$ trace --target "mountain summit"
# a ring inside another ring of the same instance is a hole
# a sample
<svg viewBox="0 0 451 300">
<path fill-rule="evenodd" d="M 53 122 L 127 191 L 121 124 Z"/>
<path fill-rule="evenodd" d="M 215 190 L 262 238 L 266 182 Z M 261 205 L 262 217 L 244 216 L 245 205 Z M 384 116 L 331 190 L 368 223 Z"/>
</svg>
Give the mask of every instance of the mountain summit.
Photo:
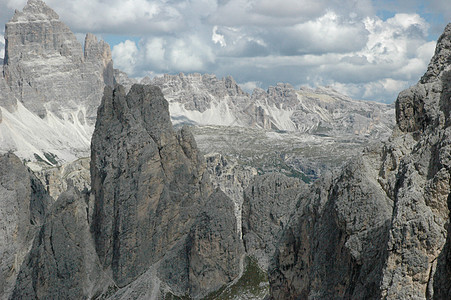
<svg viewBox="0 0 451 300">
<path fill-rule="evenodd" d="M 449 221 L 451 193 L 451 83 L 451 24 L 449 24 L 438 41 L 435 53 L 426 73 L 417 84 L 400 93 L 396 102 L 397 127 L 388 142 L 367 148 L 361 157 L 350 162 L 335 176 L 326 177 L 316 182 L 309 191 L 300 194 L 297 208 L 283 234 L 270 270 L 271 295 L 273 299 L 434 299 L 450 299 L 451 250 Z"/>
<path fill-rule="evenodd" d="M 0 151 L 12 150 L 25 160 L 43 160 L 49 163 L 72 161 L 78 157 L 89 155 L 89 145 L 95 122 L 97 108 L 100 102 L 105 84 L 113 86 L 113 65 L 109 45 L 102 41 L 98 42 L 96 37 L 91 34 L 87 34 L 84 49 L 67 26 L 59 20 L 58 15 L 41 0 L 29 0 L 23 11 L 17 11 L 5 27 L 5 38 L 6 42 L 3 75 L 0 79 L 0 106 L 2 118 L 0 125 Z"/>
</svg>

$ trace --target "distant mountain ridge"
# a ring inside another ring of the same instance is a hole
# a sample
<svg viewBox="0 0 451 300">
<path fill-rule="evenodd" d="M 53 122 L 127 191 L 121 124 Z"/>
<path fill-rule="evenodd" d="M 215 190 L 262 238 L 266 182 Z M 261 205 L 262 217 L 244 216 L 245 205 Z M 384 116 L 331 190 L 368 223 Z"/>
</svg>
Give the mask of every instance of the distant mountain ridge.
<svg viewBox="0 0 451 300">
<path fill-rule="evenodd" d="M 289 84 L 280 83 L 265 90 L 258 88 L 250 95 L 242 90 L 232 77 L 218 79 L 215 75 L 207 74 L 186 74 L 181 73 L 177 75 L 165 75 L 151 79 L 147 77 L 142 79 L 141 83 L 159 86 L 170 103 L 171 115 L 174 123 L 185 123 L 199 125 L 237 126 L 287 131 L 334 135 L 338 133 L 343 133 L 377 137 L 388 137 L 394 124 L 394 106 L 370 101 L 358 101 L 341 94 L 329 87 L 319 87 L 315 90 L 304 88 L 297 90 Z M 128 79 L 123 73 L 119 83 L 129 86 L 138 81 Z"/>
<path fill-rule="evenodd" d="M 396 116 L 397 124 L 389 140 L 367 147 L 361 155 L 348 162 L 342 170 L 332 175 L 324 176 L 313 184 L 310 189 L 299 192 L 296 208 L 282 234 L 269 270 L 269 279 L 271 287 L 271 299 L 451 299 L 451 235 L 450 226 L 451 172 L 451 22 L 438 40 L 435 53 L 425 74 L 417 84 L 401 92 L 396 100 Z"/>
<path fill-rule="evenodd" d="M 12 151 L 24 160 L 45 162 L 50 165 L 58 165 L 89 156 L 89 145 L 104 87 L 122 84 L 129 87 L 138 80 L 128 78 L 127 74 L 114 69 L 109 45 L 88 33 L 83 48 L 69 28 L 59 19 L 58 15 L 41 0 L 29 0 L 22 11 L 17 11 L 6 25 L 5 35 L 6 43 L 3 72 L 0 81 L 0 152 Z M 327 88 L 295 90 L 290 84 L 280 84 L 267 90 L 257 89 L 250 95 L 242 90 L 231 76 L 221 79 L 209 74 L 179 74 L 140 80 L 144 84 L 152 84 L 160 87 L 169 103 L 172 121 L 177 124 L 235 126 L 330 135 L 345 134 L 368 136 L 376 138 L 388 137 L 393 126 L 394 114 L 393 106 L 367 101 L 356 101 Z"/>
<path fill-rule="evenodd" d="M 58 15 L 41 0 L 29 0 L 23 11 L 17 11 L 5 27 L 5 38 L 6 42 L 3 74 L 0 78 L 0 116 L 0 148 L 2 152 L 13 150 L 20 158 L 28 160 L 41 160 L 51 164 L 73 161 L 80 156 L 89 156 L 89 145 L 95 122 L 97 109 L 100 103 L 105 85 L 114 85 L 112 56 L 109 45 L 90 34 L 86 35 L 84 49 L 67 26 L 59 20 Z"/>
</svg>

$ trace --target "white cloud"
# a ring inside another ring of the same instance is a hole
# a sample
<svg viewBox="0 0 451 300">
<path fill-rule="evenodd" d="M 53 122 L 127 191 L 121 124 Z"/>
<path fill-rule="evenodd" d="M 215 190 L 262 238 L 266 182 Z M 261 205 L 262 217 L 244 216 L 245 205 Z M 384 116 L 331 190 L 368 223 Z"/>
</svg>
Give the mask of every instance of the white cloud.
<svg viewBox="0 0 451 300">
<path fill-rule="evenodd" d="M 214 26 L 212 32 L 212 41 L 216 44 L 220 44 L 221 47 L 225 47 L 227 46 L 224 35 L 218 33 L 218 26 Z"/>
<path fill-rule="evenodd" d="M 360 16 L 366 16 L 373 13 L 372 5 L 370 0 L 343 0 L 341 1 L 335 0 L 240 0 L 231 0 L 227 1 L 219 1 L 218 9 L 212 13 L 209 19 L 211 23 L 226 26 L 257 26 L 269 28 L 275 26 L 287 26 L 294 25 L 315 19 L 325 14 L 329 11 L 335 11 L 341 14 Z"/>
<path fill-rule="evenodd" d="M 113 47 L 112 54 L 115 67 L 120 69 L 129 74 L 133 74 L 138 55 L 138 49 L 134 41 L 127 40 L 124 42 L 122 42 L 117 45 Z"/>
<path fill-rule="evenodd" d="M 2 35 L 0 35 L 0 59 L 3 59 L 4 58 L 5 50 L 4 48 L 5 44 L 4 36 Z"/>
<path fill-rule="evenodd" d="M 386 78 L 366 83 L 358 84 L 347 83 L 347 84 L 336 82 L 330 84 L 334 89 L 341 93 L 352 97 L 356 99 L 376 99 L 382 102 L 388 103 L 392 103 L 394 99 L 401 90 L 406 89 L 409 85 L 409 81 L 395 80 L 391 78 Z"/>
<path fill-rule="evenodd" d="M 158 69 L 168 69 L 168 68 L 165 63 L 166 57 L 166 42 L 164 39 L 160 38 L 155 38 L 148 40 L 145 44 L 145 61 Z"/>
<path fill-rule="evenodd" d="M 133 60 L 134 69 L 131 74 L 138 77 L 143 76 L 150 72 L 162 73 L 173 72 L 177 73 L 182 72 L 208 72 L 209 68 L 215 62 L 216 56 L 211 47 L 208 46 L 208 42 L 195 35 L 189 35 L 182 37 L 159 38 L 159 37 L 142 39 L 139 43 L 139 47 L 133 48 L 133 53 L 132 57 L 128 57 L 127 60 Z M 120 50 L 125 52 L 127 47 L 121 46 L 116 50 L 116 45 L 113 49 L 113 60 L 117 66 L 115 57 Z"/>
<path fill-rule="evenodd" d="M 248 90 L 255 86 L 265 87 L 281 82 L 288 82 L 295 86 L 304 85 L 332 85 L 356 98 L 370 98 L 383 101 L 393 101 L 401 88 L 415 83 L 425 71 L 435 46 L 429 35 L 435 23 L 426 21 L 425 14 L 413 13 L 422 5 L 431 11 L 448 13 L 448 0 L 432 0 L 426 4 L 422 1 L 395 0 L 391 1 L 351 0 L 193 0 L 188 1 L 148 0 L 73 0 L 67 1 L 45 0 L 75 32 L 92 32 L 101 36 L 116 35 L 127 41 L 113 46 L 113 58 L 116 66 L 136 77 L 141 77 L 150 74 L 193 72 L 216 73 L 219 77 L 231 75 Z M 26 0 L 6 0 L 0 4 L 0 18 L 10 18 L 13 12 L 9 8 L 22 8 Z M 377 17 L 382 10 L 394 15 L 388 19 Z"/>
<path fill-rule="evenodd" d="M 261 87 L 261 82 L 255 81 L 248 81 L 250 82 L 239 83 L 238 85 L 245 91 L 249 93 L 252 93 L 253 90 Z"/>
<path fill-rule="evenodd" d="M 45 2 L 57 12 L 62 20 L 65 20 L 72 29 L 79 32 L 97 32 L 123 34 L 143 34 L 150 32 L 168 33 L 183 28 L 184 22 L 184 18 L 176 5 L 168 5 L 166 0 L 161 0 L 150 1 L 144 0 L 109 0 L 111 1 L 95 0 L 62 1 L 56 0 L 46 0 Z M 21 8 L 24 5 L 14 6 Z"/>
<path fill-rule="evenodd" d="M 178 39 L 173 42 L 170 47 L 170 52 L 169 56 L 168 56 L 171 68 L 185 72 L 194 71 L 207 71 L 207 65 L 214 62 L 215 56 L 211 48 L 206 45 L 197 35 L 193 35 L 183 39 Z"/>
<path fill-rule="evenodd" d="M 322 16 L 314 20 L 299 24 L 293 27 L 293 30 L 287 28 L 287 33 L 284 38 L 288 37 L 296 42 L 297 52 L 304 53 L 322 53 L 333 52 L 338 53 L 359 50 L 365 45 L 367 37 L 367 32 L 362 24 L 339 16 L 334 12 L 330 11 Z"/>
</svg>

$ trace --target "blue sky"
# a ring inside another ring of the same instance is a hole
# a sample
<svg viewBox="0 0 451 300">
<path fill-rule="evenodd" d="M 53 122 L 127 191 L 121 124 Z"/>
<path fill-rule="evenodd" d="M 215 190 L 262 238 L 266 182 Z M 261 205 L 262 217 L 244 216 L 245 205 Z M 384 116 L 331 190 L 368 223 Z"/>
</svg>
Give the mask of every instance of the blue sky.
<svg viewBox="0 0 451 300">
<path fill-rule="evenodd" d="M 425 71 L 435 48 L 435 42 L 451 18 L 451 5 L 449 0 L 387 0 L 381 1 L 359 0 L 144 0 L 46 0 L 47 4 L 53 8 L 64 22 L 81 38 L 86 32 L 91 32 L 106 40 L 112 47 L 115 66 L 127 72 L 132 77 L 156 76 L 166 73 L 212 73 L 220 77 L 231 75 L 247 92 L 256 87 L 266 88 L 279 82 L 287 82 L 296 87 L 328 85 L 354 98 L 392 103 L 400 91 L 415 83 Z M 3 24 L 11 17 L 15 9 L 22 9 L 26 0 L 0 0 L 0 20 Z"/>
</svg>

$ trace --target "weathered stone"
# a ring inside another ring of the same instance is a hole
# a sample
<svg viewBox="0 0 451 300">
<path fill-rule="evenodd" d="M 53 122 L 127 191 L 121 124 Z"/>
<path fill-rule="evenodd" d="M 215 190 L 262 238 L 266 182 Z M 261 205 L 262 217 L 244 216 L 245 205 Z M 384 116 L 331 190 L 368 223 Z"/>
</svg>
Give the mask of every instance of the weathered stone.
<svg viewBox="0 0 451 300">
<path fill-rule="evenodd" d="M 18 157 L 11 153 L 8 153 L 0 156 L 0 299 L 7 299 L 12 291 L 18 273 L 21 265 L 30 248 L 36 232 L 42 223 L 50 205 L 54 202 L 47 193 L 39 180 L 26 168 Z"/>
<path fill-rule="evenodd" d="M 445 244 L 449 220 L 449 209 L 451 169 L 451 132 L 449 120 L 451 52 L 449 48 L 451 23 L 440 38 L 427 72 L 417 85 L 401 93 L 396 103 L 398 127 L 386 143 L 368 148 L 361 158 L 349 163 L 339 174 L 316 183 L 308 193 L 301 195 L 297 209 L 283 235 L 270 270 L 271 295 L 275 299 L 310 298 L 389 299 L 449 299 L 449 250 Z"/>
<path fill-rule="evenodd" d="M 357 101 L 342 95 L 330 88 L 319 88 L 312 90 L 305 88 L 296 91 L 291 85 L 280 83 L 273 87 L 269 87 L 267 91 L 258 88 L 250 95 L 242 91 L 235 81 L 230 77 L 218 79 L 213 75 L 187 74 L 166 75 L 152 79 L 143 79 L 140 83 L 153 84 L 159 86 L 170 103 L 170 110 L 174 122 L 207 125 L 237 126 L 335 135 L 344 133 L 375 138 L 388 138 L 393 126 L 393 106 L 369 101 Z"/>
<path fill-rule="evenodd" d="M 206 163 L 206 169 L 210 176 L 210 180 L 215 188 L 219 188 L 233 201 L 235 214 L 237 221 L 237 228 L 238 234 L 241 238 L 242 232 L 242 216 L 243 194 L 245 188 L 250 184 L 252 180 L 258 173 L 256 169 L 252 167 L 239 164 L 237 161 L 231 158 L 227 158 L 220 154 L 214 154 L 210 153 L 210 154 L 205 155 Z"/>
<path fill-rule="evenodd" d="M 211 197 L 213 190 L 205 173 L 205 164 L 197 149 L 194 139 L 186 128 L 177 133 L 172 128 L 167 103 L 158 87 L 134 85 L 126 96 L 123 87 L 119 86 L 113 90 L 107 88 L 99 110 L 96 127 L 92 141 L 91 169 L 92 191 L 95 196 L 95 205 L 92 228 L 94 233 L 97 252 L 104 267 L 111 267 L 116 285 L 123 287 L 138 279 L 151 268 L 159 264 L 158 276 L 180 295 L 188 293 L 197 298 L 205 295 L 217 286 L 207 288 L 203 280 L 189 274 L 192 262 L 199 254 L 192 253 L 191 257 L 186 254 L 187 240 L 193 240 L 197 243 L 212 243 L 200 255 L 209 259 L 202 260 L 196 267 L 202 269 L 211 269 L 213 264 L 221 269 L 212 272 L 220 285 L 225 284 L 238 275 L 239 255 L 231 255 L 220 258 L 225 253 L 241 253 L 240 241 L 236 231 L 236 224 L 231 201 L 224 196 Z M 199 238 L 195 228 L 204 217 L 204 207 L 218 207 L 206 215 L 217 222 L 205 223 Z M 189 273 L 175 272 L 177 284 L 172 286 L 174 270 L 184 270 Z M 212 234 L 207 241 L 203 239 L 204 230 Z M 230 237 L 223 242 L 221 240 L 227 233 Z"/>
<path fill-rule="evenodd" d="M 194 298 L 201 298 L 233 281 L 240 272 L 240 263 L 243 253 L 242 245 L 239 237 L 236 233 L 236 221 L 235 216 L 231 213 L 234 209 L 233 203 L 221 190 L 217 189 L 210 197 L 195 223 L 191 228 L 188 237 L 186 251 L 187 251 L 190 288 L 190 295 Z"/>
<path fill-rule="evenodd" d="M 300 180 L 276 173 L 272 173 L 255 177 L 253 181 L 248 185 L 244 192 L 244 199 L 242 211 L 242 217 L 243 239 L 247 255 L 254 256 L 263 270 L 267 270 L 270 258 L 273 256 L 277 240 L 281 232 L 288 222 L 290 216 L 294 210 L 296 205 L 296 199 L 301 188 L 306 188 L 306 184 Z"/>
<path fill-rule="evenodd" d="M 301 193 L 296 212 L 285 229 L 276 251 L 275 259 L 270 269 L 271 296 L 275 299 L 289 299 L 313 297 L 319 299 L 348 298 L 353 299 L 378 298 L 377 284 L 380 279 L 379 269 L 383 264 L 383 257 L 378 252 L 386 241 L 386 231 L 389 223 L 393 204 L 372 177 L 375 172 L 371 169 L 374 162 L 380 154 L 376 152 L 368 154 L 361 159 L 348 165 L 340 176 L 331 178 L 327 177 L 320 180 L 313 185 L 309 192 Z"/>
<path fill-rule="evenodd" d="M 53 199 L 57 199 L 63 192 L 68 190 L 70 186 L 81 192 L 85 190 L 90 190 L 91 179 L 90 178 L 90 158 L 80 158 L 75 161 L 57 166 L 50 166 L 44 163 L 30 162 L 25 165 L 29 166 L 32 169 L 34 174 L 39 178 L 47 191 Z"/>
<path fill-rule="evenodd" d="M 84 51 L 75 36 L 65 24 L 59 20 L 58 15 L 41 0 L 29 0 L 22 11 L 16 11 L 11 20 L 6 24 L 5 35 L 5 59 L 0 81 L 0 104 L 9 113 L 2 116 L 6 124 L 0 128 L 2 134 L 0 148 L 2 152 L 12 150 L 23 159 L 36 161 L 35 154 L 45 161 L 52 164 L 45 156 L 46 152 L 58 156 L 60 163 L 69 162 L 78 158 L 89 155 L 89 146 L 98 107 L 100 103 L 105 85 L 113 86 L 114 82 L 113 66 L 109 45 L 102 41 L 98 42 L 96 37 L 91 34 L 86 35 Z M 34 118 L 37 114 L 41 119 Z"/>
<path fill-rule="evenodd" d="M 95 251 L 94 242 L 91 236 L 88 221 L 87 207 L 83 196 L 72 190 L 62 194 L 52 208 L 34 241 L 33 246 L 19 273 L 13 294 L 11 299 L 86 299 L 100 294 L 111 282 L 103 271 Z"/>
</svg>

